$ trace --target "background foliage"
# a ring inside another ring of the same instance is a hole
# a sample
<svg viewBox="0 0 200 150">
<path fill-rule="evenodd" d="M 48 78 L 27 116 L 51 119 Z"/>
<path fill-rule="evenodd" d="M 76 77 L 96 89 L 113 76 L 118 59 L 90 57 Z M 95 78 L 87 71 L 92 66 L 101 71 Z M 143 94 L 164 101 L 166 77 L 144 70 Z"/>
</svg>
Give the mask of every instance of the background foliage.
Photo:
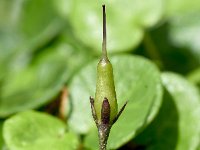
<svg viewBox="0 0 200 150">
<path fill-rule="evenodd" d="M 0 150 L 36 150 L 40 149 L 57 150 L 96 150 L 98 146 L 96 128 L 91 116 L 89 100 L 89 96 L 94 96 L 96 79 L 96 67 L 101 50 L 102 34 L 102 13 L 101 6 L 104 2 L 107 7 L 108 50 L 114 70 L 118 102 L 119 108 L 126 100 L 130 100 L 127 107 L 117 123 L 113 126 L 108 143 L 108 149 L 157 150 L 200 150 L 200 38 L 200 0 L 149 0 L 145 1 L 137 0 L 94 1 L 70 0 L 0 0 Z"/>
</svg>

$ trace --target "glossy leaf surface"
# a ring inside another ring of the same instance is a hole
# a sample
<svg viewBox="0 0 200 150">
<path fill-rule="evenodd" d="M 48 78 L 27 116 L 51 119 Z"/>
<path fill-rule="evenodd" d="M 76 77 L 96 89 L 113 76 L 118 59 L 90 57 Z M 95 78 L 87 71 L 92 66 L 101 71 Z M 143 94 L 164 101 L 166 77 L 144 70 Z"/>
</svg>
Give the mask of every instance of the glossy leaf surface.
<svg viewBox="0 0 200 150">
<path fill-rule="evenodd" d="M 120 56 L 112 57 L 111 62 L 113 64 L 114 74 L 115 83 L 119 108 L 123 105 L 126 100 L 128 100 L 128 104 L 127 107 L 120 118 L 117 122 L 112 128 L 109 140 L 109 148 L 116 148 L 120 146 L 132 138 L 136 133 L 140 129 L 148 124 L 153 119 L 157 112 L 160 106 L 162 97 L 162 91 L 161 82 L 159 76 L 159 72 L 153 63 L 143 58 L 135 56 L 124 55 Z M 82 133 L 87 133 L 92 129 L 96 128 L 92 119 L 89 98 L 89 96 L 95 94 L 96 74 L 96 67 L 97 61 L 96 61 L 83 68 L 73 79 L 70 86 L 72 107 L 72 113 L 69 119 L 69 124 L 72 129 L 77 132 Z M 90 140 L 94 141 L 94 138 L 88 138 L 87 145 L 94 146 L 97 142 L 91 142 Z M 96 132 L 93 132 L 94 136 L 97 135 Z M 120 130 L 121 132 L 117 132 Z"/>
<path fill-rule="evenodd" d="M 66 128 L 64 123 L 57 119 L 53 117 L 46 114 L 32 111 L 26 111 L 28 112 L 23 112 L 16 115 L 7 120 L 4 125 L 3 132 L 4 138 L 7 145 L 9 149 L 22 150 L 36 150 L 40 149 L 49 150 L 76 150 L 78 145 L 78 140 L 76 135 L 72 133 L 68 132 L 66 132 Z"/>
<path fill-rule="evenodd" d="M 146 144 L 148 150 L 158 149 L 169 150 L 167 149 L 182 150 L 196 150 L 199 142 L 200 128 L 200 119 L 199 115 L 200 111 L 200 96 L 197 88 L 190 83 L 182 77 L 176 74 L 172 73 L 162 73 L 162 79 L 163 83 L 166 89 L 162 106 L 158 115 L 150 126 L 146 127 L 148 128 L 136 138 L 137 143 L 142 144 Z"/>
</svg>

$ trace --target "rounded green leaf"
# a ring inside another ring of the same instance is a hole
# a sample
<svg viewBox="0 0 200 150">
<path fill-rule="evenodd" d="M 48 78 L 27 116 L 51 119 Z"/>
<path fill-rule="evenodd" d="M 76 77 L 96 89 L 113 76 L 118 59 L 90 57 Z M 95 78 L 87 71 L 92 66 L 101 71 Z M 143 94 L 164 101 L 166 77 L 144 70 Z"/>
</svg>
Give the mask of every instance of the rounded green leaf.
<svg viewBox="0 0 200 150">
<path fill-rule="evenodd" d="M 164 73 L 162 76 L 163 83 L 166 88 L 170 94 L 171 94 L 174 99 L 174 101 L 179 112 L 179 121 L 178 125 L 179 131 L 179 137 L 177 141 L 177 145 L 176 150 L 181 150 L 196 149 L 199 141 L 200 129 L 200 115 L 199 117 L 200 111 L 200 96 L 197 88 L 195 87 L 183 78 L 177 75 L 170 73 Z"/>
<path fill-rule="evenodd" d="M 128 100 L 128 103 L 126 108 L 117 122 L 112 128 L 108 144 L 110 148 L 116 148 L 127 142 L 129 140 L 135 135 L 137 131 L 148 124 L 154 117 L 159 109 L 162 97 L 162 88 L 160 79 L 160 75 L 158 70 L 153 63 L 141 57 L 128 55 L 121 55 L 112 57 L 111 62 L 113 66 L 116 91 L 119 108 Z M 72 113 L 69 119 L 69 126 L 75 131 L 81 133 L 87 133 L 95 128 L 96 128 L 93 120 L 90 107 L 89 96 L 94 96 L 95 92 L 96 76 L 96 68 L 98 61 L 95 61 L 84 68 L 74 77 L 70 85 L 71 96 L 70 94 L 72 105 Z M 89 142 L 90 147 L 94 146 L 98 141 L 93 139 L 88 139 L 87 143 Z M 97 132 L 95 132 L 93 136 L 97 136 Z M 92 140 L 95 142 L 90 142 Z"/>
<path fill-rule="evenodd" d="M 0 117 L 4 117 L 13 113 L 24 110 L 24 109 L 33 108 L 40 106 L 48 101 L 59 92 L 67 78 L 66 61 L 66 55 L 60 51 L 56 51 L 50 50 L 45 55 L 41 55 L 37 61 L 26 68 L 22 71 L 18 72 L 10 72 L 6 79 L 4 81 L 0 97 Z"/>
<path fill-rule="evenodd" d="M 191 52 L 198 62 L 200 65 L 200 50 L 199 52 L 200 46 L 199 40 L 200 36 L 200 17 L 199 15 L 200 11 L 194 11 L 196 12 L 191 12 L 183 15 L 183 14 L 175 16 L 170 19 L 170 26 L 169 31 L 170 39 L 174 45 L 180 47 L 184 47 L 189 48 Z"/>
<path fill-rule="evenodd" d="M 171 28 L 169 27 L 171 27 L 169 23 L 164 23 L 166 24 L 163 24 L 157 28 L 146 33 L 144 39 L 145 50 L 144 55 L 153 59 L 160 67 L 161 68 L 165 70 L 170 70 L 176 72 L 183 73 L 181 74 L 186 74 L 190 71 L 197 67 L 199 63 L 198 63 L 200 59 L 199 59 L 197 54 L 198 52 L 196 54 L 191 51 L 190 49 L 180 45 L 176 42 L 171 39 L 173 38 L 169 38 L 169 32 Z M 178 27 L 181 28 L 185 25 L 183 24 Z M 185 35 L 181 37 L 186 37 Z M 183 67 L 178 67 L 180 66 L 185 66 Z"/>
<path fill-rule="evenodd" d="M 34 57 L 33 61 L 31 64 L 21 71 L 10 71 L 6 78 L 4 80 L 1 86 L 0 105 L 0 117 L 5 117 L 16 112 L 24 110 L 36 108 L 48 102 L 60 92 L 65 83 L 78 68 L 83 65 L 90 59 L 90 54 L 83 53 L 81 48 L 75 47 L 67 41 L 63 40 L 57 45 L 51 48 L 45 49 Z"/>
<path fill-rule="evenodd" d="M 90 0 L 86 2 L 81 0 L 65 1 L 65 3 L 62 1 L 61 3 L 57 1 L 58 5 L 58 9 L 61 14 L 66 18 L 68 18 L 74 30 L 75 35 L 79 38 L 82 42 L 91 47 L 99 53 L 101 49 L 100 41 L 102 41 L 102 10 L 101 5 L 106 3 L 107 11 L 108 45 L 107 45 L 110 52 L 115 52 L 120 51 L 129 50 L 137 46 L 142 39 L 143 35 L 144 28 L 154 25 L 160 18 L 162 13 L 162 0 L 148 0 L 148 2 L 144 2 L 139 0 L 126 0 L 104 1 L 105 0 L 98 1 Z M 70 6 L 72 8 L 67 11 L 62 9 L 65 5 L 65 9 Z"/>
<path fill-rule="evenodd" d="M 165 11 L 166 11 L 165 13 L 169 16 L 178 15 L 176 14 L 181 14 L 197 10 L 200 10 L 200 1 L 198 0 L 192 0 L 194 1 L 188 0 L 169 0 L 165 1 L 165 7 L 166 7 Z"/>
<path fill-rule="evenodd" d="M 78 145 L 78 139 L 76 135 L 75 134 L 66 132 L 66 125 L 61 121 L 49 115 L 42 113 L 31 111 L 26 111 L 28 112 L 23 112 L 16 115 L 10 118 L 4 123 L 3 132 L 4 137 L 6 144 L 7 145 L 9 149 L 16 150 L 40 150 L 38 149 L 45 150 L 76 150 Z"/>
<path fill-rule="evenodd" d="M 62 21 L 58 16 L 55 10 L 51 0 L 22 0 L 18 1 L 12 0 L 6 1 L 8 0 L 1 0 L 0 3 L 0 41 L 1 57 L 5 56 L 11 52 L 17 49 L 24 50 L 24 51 L 29 50 L 29 51 L 35 48 L 44 44 L 57 35 L 63 26 Z"/>
<path fill-rule="evenodd" d="M 7 72 L 15 70 L 19 70 L 24 68 L 31 60 L 33 55 L 32 56 L 33 51 L 37 50 L 37 49 L 42 47 L 54 38 L 63 29 L 64 25 L 63 21 L 59 17 L 53 7 L 52 0 L 8 0 L 10 1 L 5 0 L 1 0 L 0 3 L 0 68 L 1 72 L 0 76 L 0 80 L 7 77 Z"/>
<path fill-rule="evenodd" d="M 139 135 L 135 140 L 135 144 L 144 144 L 147 146 L 147 150 L 153 150 L 158 149 L 167 150 L 171 149 L 176 150 L 196 150 L 200 140 L 200 96 L 197 88 L 182 77 L 176 74 L 172 73 L 163 73 L 162 76 L 163 85 L 164 85 L 166 89 L 162 106 L 157 117 L 155 119 L 150 126 Z"/>
</svg>

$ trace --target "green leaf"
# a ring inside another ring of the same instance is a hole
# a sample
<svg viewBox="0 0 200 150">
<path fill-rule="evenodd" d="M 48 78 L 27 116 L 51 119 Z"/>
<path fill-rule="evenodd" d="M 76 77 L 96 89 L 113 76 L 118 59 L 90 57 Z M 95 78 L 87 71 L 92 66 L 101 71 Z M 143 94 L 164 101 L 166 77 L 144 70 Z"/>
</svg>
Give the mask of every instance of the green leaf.
<svg viewBox="0 0 200 150">
<path fill-rule="evenodd" d="M 146 57 L 149 57 L 159 64 L 159 65 L 162 69 L 163 70 L 169 70 L 183 74 L 186 74 L 197 67 L 199 63 L 199 59 L 196 54 L 191 51 L 191 50 L 184 46 L 179 45 L 174 41 L 170 38 L 169 33 L 171 27 L 169 23 L 164 23 L 166 24 L 163 24 L 157 28 L 155 28 L 152 30 L 147 31 L 144 38 L 143 45 L 144 46 L 143 53 Z M 180 66 L 185 66 L 183 67 L 178 67 Z"/>
<path fill-rule="evenodd" d="M 24 68 L 31 58 L 31 54 L 32 52 L 48 43 L 51 40 L 60 32 L 63 27 L 64 23 L 57 15 L 51 0 L 21 0 L 17 1 L 13 0 L 1 0 L 0 3 L 0 54 L 1 52 L 0 59 L 0 68 L 2 72 L 0 76 L 0 80 L 4 76 L 6 76 L 6 72 L 10 70 L 15 70 L 19 69 Z"/>
<path fill-rule="evenodd" d="M 6 121 L 3 128 L 3 133 L 5 141 L 9 149 L 16 150 L 40 150 L 38 149 L 47 150 L 76 150 L 78 145 L 78 140 L 76 135 L 72 133 L 68 132 L 66 132 L 66 125 L 61 121 L 51 116 L 46 114 L 33 111 L 26 111 L 28 112 L 23 112 L 16 115 L 7 120 Z"/>
<path fill-rule="evenodd" d="M 25 109 L 38 107 L 50 100 L 54 96 L 56 95 L 63 86 L 67 78 L 67 73 L 65 57 L 66 55 L 61 52 L 63 51 L 55 51 L 51 50 L 47 51 L 48 55 L 44 55 L 40 57 L 37 62 L 34 63 L 22 71 L 18 72 L 14 74 L 10 74 L 5 80 L 2 86 L 2 92 L 0 98 L 0 117 L 4 117 L 11 114 Z"/>
<path fill-rule="evenodd" d="M 200 1 L 198 0 L 192 0 L 194 1 L 188 0 L 183 0 L 185 1 L 179 0 L 168 0 L 166 1 L 165 2 L 166 12 L 164 12 L 168 15 L 166 16 L 171 16 L 179 14 L 182 15 L 184 13 L 186 13 L 192 11 L 200 10 Z"/>
<path fill-rule="evenodd" d="M 12 50 L 12 49 L 25 48 L 29 48 L 25 46 L 29 46 L 28 45 L 40 46 L 40 44 L 45 43 L 50 39 L 56 35 L 61 28 L 63 22 L 59 19 L 57 14 L 52 3 L 52 0 L 22 0 L 18 1 L 12 0 L 9 1 L 5 0 L 1 0 L 0 5 L 0 31 L 1 35 L 0 37 L 1 47 L 2 51 L 4 48 L 3 54 L 5 53 L 9 53 L 9 51 L 5 51 L 5 49 Z"/>
<path fill-rule="evenodd" d="M 159 72 L 155 65 L 149 61 L 141 57 L 135 56 L 125 55 L 112 57 L 111 61 L 113 65 L 116 90 L 119 108 L 123 105 L 126 100 L 129 100 L 126 108 L 122 115 L 117 122 L 112 128 L 108 144 L 110 148 L 117 148 L 128 141 L 135 136 L 138 130 L 149 124 L 156 114 L 160 106 L 161 101 L 162 97 L 162 90 Z M 69 119 L 69 126 L 75 131 L 81 133 L 87 133 L 95 128 L 96 128 L 93 120 L 91 114 L 90 104 L 89 100 L 89 96 L 94 96 L 95 92 L 96 76 L 96 72 L 97 60 L 84 68 L 74 77 L 70 85 L 71 101 L 73 106 L 72 111 L 71 117 Z M 92 147 L 96 144 L 98 140 L 91 139 L 91 138 L 85 141 L 92 144 L 85 144 Z M 97 135 L 97 132 L 94 133 L 94 136 Z M 91 140 L 95 142 L 91 142 Z"/>
<path fill-rule="evenodd" d="M 0 117 L 5 117 L 16 112 L 24 110 L 36 108 L 47 103 L 60 92 L 66 81 L 68 81 L 72 74 L 88 61 L 91 59 L 90 53 L 84 53 L 82 48 L 77 46 L 73 46 L 70 42 L 66 40 L 62 40 L 57 45 L 50 48 L 44 50 L 34 57 L 33 62 L 22 71 L 15 71 L 9 72 L 9 74 L 2 84 L 0 99 Z"/>
<path fill-rule="evenodd" d="M 200 143 L 199 141 L 199 145 L 197 149 L 198 150 L 200 150 Z"/>
<path fill-rule="evenodd" d="M 173 43 L 175 46 L 182 47 L 190 48 L 193 55 L 197 59 L 199 64 L 200 64 L 200 50 L 199 52 L 200 46 L 199 40 L 200 36 L 200 18 L 199 13 L 200 11 L 194 11 L 196 12 L 191 12 L 183 15 L 183 14 L 172 17 L 169 21 L 170 21 L 170 29 L 169 31 L 170 39 Z"/>
<path fill-rule="evenodd" d="M 2 149 L 4 144 L 3 137 L 2 129 L 3 125 L 3 121 L 0 120 L 0 149 Z"/>
<path fill-rule="evenodd" d="M 200 139 L 199 134 L 200 136 L 200 96 L 196 87 L 194 86 L 182 77 L 176 74 L 172 73 L 163 73 L 162 76 L 163 83 L 166 89 L 162 106 L 157 117 L 148 128 L 135 139 L 135 143 L 140 144 L 145 144 L 149 150 L 159 149 L 166 150 L 172 149 L 175 150 L 196 150 Z"/>
<path fill-rule="evenodd" d="M 106 4 L 107 9 L 108 47 L 109 51 L 112 52 L 126 51 L 136 47 L 142 39 L 143 35 L 143 30 L 147 27 L 154 25 L 161 18 L 162 10 L 162 0 L 150 0 L 146 3 L 139 0 L 129 0 L 123 1 L 125 0 L 107 1 L 98 1 L 90 0 L 86 2 L 81 0 L 76 0 L 72 1 L 61 2 L 57 1 L 58 5 L 58 9 L 60 13 L 68 19 L 72 25 L 75 35 L 84 43 L 95 50 L 99 53 L 101 49 L 102 33 L 102 9 L 101 5 Z M 72 8 L 67 11 L 64 10 L 63 7 L 70 7 Z"/>
<path fill-rule="evenodd" d="M 188 78 L 192 83 L 196 84 L 200 89 L 200 68 L 197 68 L 197 69 L 193 71 L 188 75 Z"/>
</svg>

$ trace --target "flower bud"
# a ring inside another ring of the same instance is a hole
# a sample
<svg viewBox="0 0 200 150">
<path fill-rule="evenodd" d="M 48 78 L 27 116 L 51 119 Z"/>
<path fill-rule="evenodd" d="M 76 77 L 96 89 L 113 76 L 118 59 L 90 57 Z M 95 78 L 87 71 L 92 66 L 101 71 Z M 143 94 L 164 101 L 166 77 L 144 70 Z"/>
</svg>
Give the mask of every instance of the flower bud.
<svg viewBox="0 0 200 150">
<path fill-rule="evenodd" d="M 116 116 L 118 112 L 118 108 L 117 104 L 115 88 L 114 81 L 113 73 L 113 69 L 111 64 L 107 57 L 105 58 L 103 57 L 99 62 L 97 68 L 97 76 L 96 91 L 94 105 L 97 117 L 98 122 L 99 121 L 103 118 L 100 117 L 102 116 L 101 111 L 103 106 L 105 106 L 101 104 L 103 103 L 105 98 L 108 100 L 110 109 L 110 113 L 109 115 L 110 121 L 114 121 L 113 120 Z"/>
<path fill-rule="evenodd" d="M 101 150 L 106 150 L 107 141 L 109 136 L 110 130 L 113 124 L 116 122 L 123 111 L 127 103 L 127 101 L 122 107 L 118 113 L 118 108 L 115 89 L 113 71 L 112 65 L 109 60 L 107 56 L 106 45 L 106 20 L 105 5 L 103 5 L 103 34 L 102 53 L 102 57 L 99 62 L 97 66 L 97 77 L 96 88 L 95 99 L 91 98 L 90 96 L 90 101 L 91 105 L 92 115 L 98 129 L 99 142 L 99 146 Z"/>
<path fill-rule="evenodd" d="M 110 62 L 107 56 L 106 45 L 106 18 L 105 5 L 103 5 L 103 34 L 102 53 L 102 57 L 97 66 L 97 75 L 96 90 L 94 104 L 94 108 L 96 113 L 96 117 L 98 124 L 104 123 L 104 120 L 106 123 L 108 119 L 108 124 L 113 122 L 113 121 L 116 117 L 118 112 L 118 108 L 117 104 L 115 88 L 114 81 L 112 64 Z"/>
</svg>

